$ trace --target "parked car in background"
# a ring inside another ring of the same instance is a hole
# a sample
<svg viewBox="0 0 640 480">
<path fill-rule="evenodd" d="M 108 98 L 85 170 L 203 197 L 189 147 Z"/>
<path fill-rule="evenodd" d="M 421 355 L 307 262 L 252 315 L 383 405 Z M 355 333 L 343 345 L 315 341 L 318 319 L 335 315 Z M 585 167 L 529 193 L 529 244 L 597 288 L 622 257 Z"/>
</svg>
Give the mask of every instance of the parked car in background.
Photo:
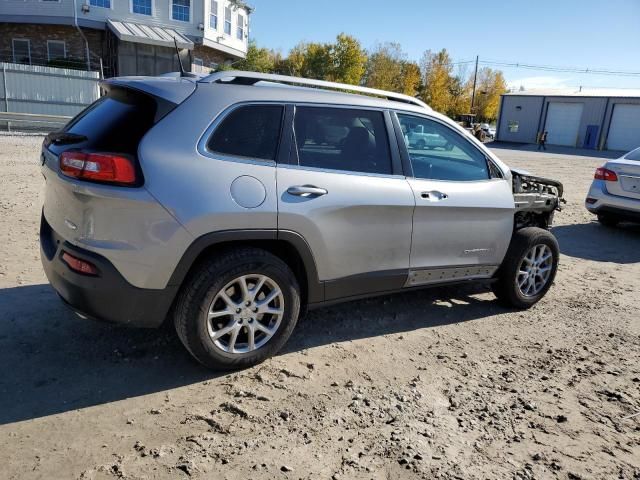
<svg viewBox="0 0 640 480">
<path fill-rule="evenodd" d="M 586 208 L 592 213 L 596 214 L 599 222 L 607 226 L 614 226 L 623 221 L 631 221 L 640 222 L 640 147 L 615 160 L 607 161 L 603 166 L 596 169 L 593 181 L 585 201 Z"/>
<path fill-rule="evenodd" d="M 405 137 L 409 147 L 423 150 L 428 149 L 443 148 L 450 151 L 453 147 L 453 145 L 440 135 L 433 131 L 428 131 L 426 126 L 422 124 L 413 124 L 411 123 L 405 126 L 407 130 Z"/>
<path fill-rule="evenodd" d="M 487 123 L 483 123 L 482 125 L 481 123 L 481 128 L 485 133 L 488 138 L 493 139 L 495 138 L 496 131 L 495 127 L 492 126 Z"/>
<path fill-rule="evenodd" d="M 112 78 L 102 84 L 107 94 L 71 121 L 63 130 L 49 135 L 43 144 L 41 162 L 46 185 L 40 235 L 42 264 L 49 280 L 65 302 L 82 315 L 137 326 L 158 327 L 169 317 L 187 350 L 202 364 L 219 370 L 251 366 L 276 353 L 284 345 L 305 309 L 352 299 L 445 284 L 479 281 L 490 283 L 499 301 L 524 310 L 539 301 L 553 284 L 560 252 L 554 236 L 547 230 L 562 196 L 562 184 L 510 169 L 460 126 L 413 97 L 361 87 L 268 74 L 228 71 L 205 76 Z M 422 141 L 433 149 L 414 149 Z"/>
</svg>

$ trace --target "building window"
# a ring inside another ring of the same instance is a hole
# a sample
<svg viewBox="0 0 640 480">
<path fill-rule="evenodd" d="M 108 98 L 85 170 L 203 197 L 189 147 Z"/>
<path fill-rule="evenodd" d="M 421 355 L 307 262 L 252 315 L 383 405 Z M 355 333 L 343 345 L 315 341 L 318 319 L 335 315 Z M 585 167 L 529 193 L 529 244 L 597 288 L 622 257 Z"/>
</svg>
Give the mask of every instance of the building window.
<svg viewBox="0 0 640 480">
<path fill-rule="evenodd" d="M 58 59 L 62 59 L 66 58 L 66 46 L 64 41 L 52 40 L 47 40 L 47 55 L 48 61 L 50 61 Z"/>
<path fill-rule="evenodd" d="M 210 62 L 209 64 L 209 68 L 213 70 L 217 70 L 219 68 L 219 64 L 215 62 Z"/>
<path fill-rule="evenodd" d="M 92 6 L 103 8 L 111 8 L 111 0 L 89 0 L 89 4 Z"/>
<path fill-rule="evenodd" d="M 509 132 L 513 133 L 517 133 L 519 129 L 519 122 L 517 121 L 508 121 L 508 128 Z"/>
<path fill-rule="evenodd" d="M 244 16 L 238 13 L 237 18 L 237 38 L 244 41 L 245 33 L 244 20 Z"/>
<path fill-rule="evenodd" d="M 217 30 L 218 26 L 218 1 L 214 0 L 211 0 L 210 4 L 209 27 L 212 29 Z"/>
<path fill-rule="evenodd" d="M 136 14 L 148 15 L 151 16 L 152 14 L 152 0 L 132 0 L 132 12 Z"/>
<path fill-rule="evenodd" d="M 172 19 L 180 21 L 189 22 L 190 20 L 190 0 L 172 0 Z"/>
<path fill-rule="evenodd" d="M 14 63 L 31 64 L 30 45 L 30 40 L 26 39 L 12 39 L 13 55 L 13 59 Z"/>
<path fill-rule="evenodd" d="M 225 17 L 224 30 L 225 34 L 230 35 L 231 35 L 232 29 L 231 21 L 232 16 L 231 9 L 230 7 L 225 7 Z"/>
</svg>

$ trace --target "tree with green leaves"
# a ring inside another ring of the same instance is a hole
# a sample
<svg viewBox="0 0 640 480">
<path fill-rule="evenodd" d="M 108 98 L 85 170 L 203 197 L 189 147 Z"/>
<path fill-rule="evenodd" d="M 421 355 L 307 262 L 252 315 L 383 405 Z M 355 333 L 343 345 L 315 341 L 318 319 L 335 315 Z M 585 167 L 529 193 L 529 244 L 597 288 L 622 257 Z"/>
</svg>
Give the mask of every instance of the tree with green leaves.
<svg viewBox="0 0 640 480">
<path fill-rule="evenodd" d="M 378 44 L 369 54 L 367 65 L 363 83 L 366 87 L 399 92 L 402 88 L 402 71 L 404 59 L 404 54 L 399 43 L 387 42 L 389 43 Z"/>
<path fill-rule="evenodd" d="M 362 48 L 360 44 L 354 37 L 342 33 L 337 36 L 335 43 L 300 43 L 291 50 L 287 59 L 283 61 L 282 68 L 286 74 L 292 75 L 351 84 L 358 84 L 364 72 L 366 61 L 366 53 Z"/>
<path fill-rule="evenodd" d="M 279 56 L 276 52 L 263 47 L 258 47 L 255 40 L 251 40 L 248 46 L 248 50 L 245 58 L 233 65 L 233 69 L 266 73 L 272 73 L 275 69 L 277 60 Z"/>
<path fill-rule="evenodd" d="M 328 80 L 355 85 L 359 84 L 365 71 L 367 56 L 359 41 L 353 37 L 343 33 L 337 36 L 335 43 L 329 45 L 329 52 L 332 62 L 328 76 Z"/>
</svg>

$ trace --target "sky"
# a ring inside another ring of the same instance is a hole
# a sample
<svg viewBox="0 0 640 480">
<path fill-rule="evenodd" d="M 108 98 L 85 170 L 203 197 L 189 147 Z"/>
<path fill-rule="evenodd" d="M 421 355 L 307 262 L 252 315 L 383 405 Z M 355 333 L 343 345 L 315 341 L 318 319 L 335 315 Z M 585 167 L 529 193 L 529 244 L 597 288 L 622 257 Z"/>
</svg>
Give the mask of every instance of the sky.
<svg viewBox="0 0 640 480">
<path fill-rule="evenodd" d="M 289 49 L 301 41 L 325 42 L 334 40 L 341 31 L 353 35 L 368 49 L 383 41 L 399 42 L 410 60 L 419 60 L 425 50 L 439 50 L 445 47 L 455 62 L 474 60 L 477 54 L 481 60 L 524 64 L 640 72 L 640 0 L 525 0 L 474 0 L 406 0 L 402 1 L 360 0 L 249 0 L 255 10 L 251 17 L 250 35 L 259 45 L 287 53 Z M 640 88 L 640 74 L 633 76 L 583 74 L 486 65 L 503 70 L 509 86 L 517 88 L 521 85 L 527 89 L 558 88 Z M 473 66 L 469 64 L 468 73 L 472 73 Z"/>
</svg>

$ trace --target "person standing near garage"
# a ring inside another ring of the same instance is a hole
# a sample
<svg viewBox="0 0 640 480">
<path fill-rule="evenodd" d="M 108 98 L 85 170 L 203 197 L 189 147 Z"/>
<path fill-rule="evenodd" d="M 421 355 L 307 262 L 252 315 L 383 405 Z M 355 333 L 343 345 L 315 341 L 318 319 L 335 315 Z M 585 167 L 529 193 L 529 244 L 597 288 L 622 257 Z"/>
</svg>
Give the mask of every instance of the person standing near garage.
<svg viewBox="0 0 640 480">
<path fill-rule="evenodd" d="M 545 147 L 548 132 L 546 131 L 545 131 L 540 134 L 538 144 L 538 151 L 542 149 L 546 151 L 546 145 Z"/>
</svg>

